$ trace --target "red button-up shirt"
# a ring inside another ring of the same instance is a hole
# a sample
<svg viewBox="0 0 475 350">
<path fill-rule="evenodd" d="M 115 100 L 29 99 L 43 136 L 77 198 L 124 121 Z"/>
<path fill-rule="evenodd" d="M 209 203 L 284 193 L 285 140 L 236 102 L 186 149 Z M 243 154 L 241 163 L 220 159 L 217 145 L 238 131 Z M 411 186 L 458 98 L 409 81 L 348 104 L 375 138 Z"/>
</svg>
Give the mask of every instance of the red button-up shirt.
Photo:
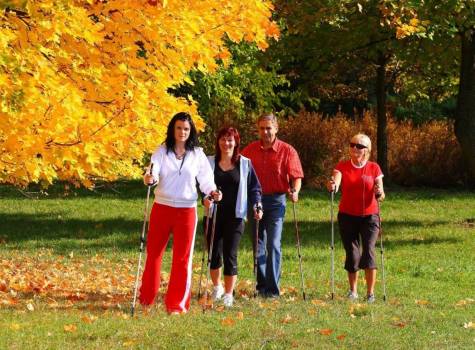
<svg viewBox="0 0 475 350">
<path fill-rule="evenodd" d="M 251 159 L 253 165 L 262 187 L 263 194 L 286 193 L 289 189 L 289 181 L 295 179 L 304 177 L 303 171 L 299 157 L 295 149 L 290 145 L 280 140 L 276 139 L 271 148 L 263 149 L 261 141 L 255 141 L 248 145 L 242 152 L 243 155 Z"/>
</svg>

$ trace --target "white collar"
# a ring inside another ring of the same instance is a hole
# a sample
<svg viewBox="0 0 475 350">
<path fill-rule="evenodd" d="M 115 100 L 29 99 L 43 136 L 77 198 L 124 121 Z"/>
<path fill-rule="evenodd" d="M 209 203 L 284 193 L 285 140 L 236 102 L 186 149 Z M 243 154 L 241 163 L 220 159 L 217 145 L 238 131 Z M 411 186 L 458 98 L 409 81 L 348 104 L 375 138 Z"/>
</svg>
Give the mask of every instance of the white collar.
<svg viewBox="0 0 475 350">
<path fill-rule="evenodd" d="M 366 159 L 362 164 L 363 165 L 358 165 L 354 164 L 352 160 L 350 158 L 350 161 L 353 167 L 358 168 L 356 169 L 360 169 L 364 167 L 367 163 Z"/>
</svg>

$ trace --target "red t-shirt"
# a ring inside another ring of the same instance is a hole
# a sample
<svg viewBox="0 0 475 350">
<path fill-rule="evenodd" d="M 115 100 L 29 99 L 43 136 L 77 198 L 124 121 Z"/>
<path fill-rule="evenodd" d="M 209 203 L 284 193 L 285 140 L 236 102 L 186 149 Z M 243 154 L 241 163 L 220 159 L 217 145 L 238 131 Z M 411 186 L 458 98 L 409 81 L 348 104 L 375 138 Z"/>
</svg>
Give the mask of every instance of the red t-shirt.
<svg viewBox="0 0 475 350">
<path fill-rule="evenodd" d="M 378 213 L 378 207 L 374 191 L 375 180 L 383 175 L 378 163 L 368 161 L 363 167 L 357 167 L 349 160 L 339 162 L 334 169 L 342 173 L 341 189 L 342 195 L 339 207 L 340 212 L 356 216 L 364 216 Z"/>
<path fill-rule="evenodd" d="M 287 193 L 289 189 L 289 183 L 290 179 L 303 178 L 304 176 L 300 160 L 296 151 L 292 146 L 280 140 L 276 139 L 272 147 L 268 149 L 264 149 L 260 141 L 251 142 L 242 152 L 244 156 L 250 158 L 262 187 L 263 194 Z"/>
</svg>

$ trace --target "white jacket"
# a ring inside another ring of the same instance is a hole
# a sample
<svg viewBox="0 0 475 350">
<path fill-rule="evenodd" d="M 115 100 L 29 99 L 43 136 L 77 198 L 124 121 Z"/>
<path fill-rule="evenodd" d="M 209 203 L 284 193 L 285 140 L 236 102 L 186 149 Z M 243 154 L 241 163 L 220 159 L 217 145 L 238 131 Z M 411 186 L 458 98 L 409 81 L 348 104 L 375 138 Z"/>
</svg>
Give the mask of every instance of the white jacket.
<svg viewBox="0 0 475 350">
<path fill-rule="evenodd" d="M 155 202 L 165 205 L 178 208 L 187 208 L 196 207 L 196 202 L 198 197 L 197 188 L 197 182 L 201 191 L 206 195 L 217 189 L 214 181 L 214 175 L 206 156 L 201 148 L 195 147 L 193 151 L 187 151 L 183 160 L 177 160 L 173 151 L 167 152 L 166 145 L 162 145 L 152 154 L 151 163 L 153 164 L 152 173 L 154 178 L 158 183 L 155 189 Z"/>
</svg>

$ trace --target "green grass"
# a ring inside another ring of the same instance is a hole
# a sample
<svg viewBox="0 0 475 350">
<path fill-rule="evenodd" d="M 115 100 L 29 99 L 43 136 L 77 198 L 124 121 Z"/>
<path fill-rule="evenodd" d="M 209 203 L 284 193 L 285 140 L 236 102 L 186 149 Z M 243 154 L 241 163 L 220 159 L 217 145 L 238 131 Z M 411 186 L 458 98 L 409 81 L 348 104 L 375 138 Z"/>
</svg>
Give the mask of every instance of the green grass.
<svg viewBox="0 0 475 350">
<path fill-rule="evenodd" d="M 420 189 L 416 190 L 387 189 L 387 199 L 382 206 L 386 279 L 388 302 L 382 302 L 382 288 L 379 277 L 376 289 L 378 300 L 374 305 L 352 304 L 343 299 L 347 289 L 346 274 L 343 268 L 344 253 L 337 232 L 335 253 L 336 271 L 336 300 L 330 300 L 330 203 L 327 193 L 305 190 L 297 206 L 307 298 L 305 303 L 301 297 L 298 264 L 291 205 L 288 207 L 283 239 L 283 272 L 281 283 L 286 293 L 277 301 L 237 297 L 235 309 L 229 310 L 213 309 L 203 314 L 194 297 L 189 314 L 182 316 L 168 316 L 160 303 L 147 314 L 139 308 L 135 318 L 127 318 L 138 254 L 138 241 L 142 225 L 145 191 L 139 183 L 122 183 L 113 188 L 103 188 L 95 192 L 71 191 L 65 197 L 58 185 L 47 196 L 40 194 L 38 199 L 28 199 L 15 189 L 0 186 L 0 286 L 7 286 L 0 290 L 0 301 L 10 297 L 16 300 L 16 304 L 0 303 L 0 349 L 61 349 L 65 347 L 87 349 L 119 348 L 254 349 L 318 348 L 359 349 L 464 349 L 475 348 L 475 328 L 469 327 L 469 322 L 475 323 L 475 245 L 473 221 L 475 217 L 475 193 L 459 190 Z M 252 282 L 252 254 L 250 238 L 248 232 L 241 243 L 239 259 L 239 280 Z M 53 288 L 33 289 L 43 270 L 65 279 L 64 291 L 61 283 Z M 201 236 L 199 234 L 194 259 L 196 280 L 201 260 Z M 171 254 L 168 248 L 162 270 L 168 271 Z M 85 317 L 97 317 L 93 323 L 85 322 Z M 69 333 L 64 326 L 74 325 L 76 329 Z M 364 282 L 361 278 L 359 290 L 364 291 Z M 8 285 L 13 279 L 17 285 Z"/>
</svg>

